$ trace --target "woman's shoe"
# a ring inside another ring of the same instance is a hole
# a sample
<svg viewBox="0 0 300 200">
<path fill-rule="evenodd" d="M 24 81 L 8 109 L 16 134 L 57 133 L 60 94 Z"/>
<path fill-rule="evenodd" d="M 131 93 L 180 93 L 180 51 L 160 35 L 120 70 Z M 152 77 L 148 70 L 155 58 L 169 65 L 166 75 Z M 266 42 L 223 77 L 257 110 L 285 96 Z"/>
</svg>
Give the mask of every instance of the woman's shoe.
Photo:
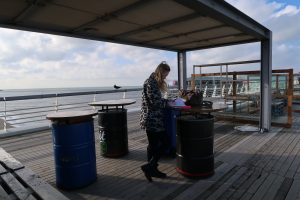
<svg viewBox="0 0 300 200">
<path fill-rule="evenodd" d="M 167 177 L 166 173 L 164 173 L 160 171 L 159 171 L 157 167 L 153 167 L 152 172 L 152 176 L 151 174 L 152 177 L 161 178 L 166 178 Z"/>
<path fill-rule="evenodd" d="M 146 165 L 141 166 L 141 168 L 145 176 L 149 182 L 152 182 L 152 171 L 154 170 L 152 170 L 150 165 L 148 164 L 144 164 Z"/>
</svg>

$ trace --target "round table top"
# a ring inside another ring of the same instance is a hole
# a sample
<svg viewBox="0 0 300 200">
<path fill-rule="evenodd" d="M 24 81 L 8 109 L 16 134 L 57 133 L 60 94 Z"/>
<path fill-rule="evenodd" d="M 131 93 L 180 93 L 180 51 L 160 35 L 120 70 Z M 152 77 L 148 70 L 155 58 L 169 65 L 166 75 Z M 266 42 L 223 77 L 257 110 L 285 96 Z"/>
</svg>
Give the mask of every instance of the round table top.
<svg viewBox="0 0 300 200">
<path fill-rule="evenodd" d="M 61 119 L 67 119 L 76 118 L 89 117 L 97 115 L 97 112 L 93 111 L 60 111 L 56 112 L 50 113 L 45 117 L 50 120 Z"/>
<path fill-rule="evenodd" d="M 117 100 L 108 100 L 102 101 L 92 102 L 88 104 L 91 106 L 123 106 L 132 104 L 136 103 L 136 100 L 132 99 L 119 99 Z"/>
<path fill-rule="evenodd" d="M 214 112 L 225 110 L 227 107 L 227 105 L 223 104 L 219 104 L 215 103 L 217 104 L 213 104 L 211 108 L 207 107 L 193 107 L 187 108 L 187 106 L 171 106 L 171 108 L 172 108 L 184 111 L 191 112 L 199 113 Z"/>
</svg>

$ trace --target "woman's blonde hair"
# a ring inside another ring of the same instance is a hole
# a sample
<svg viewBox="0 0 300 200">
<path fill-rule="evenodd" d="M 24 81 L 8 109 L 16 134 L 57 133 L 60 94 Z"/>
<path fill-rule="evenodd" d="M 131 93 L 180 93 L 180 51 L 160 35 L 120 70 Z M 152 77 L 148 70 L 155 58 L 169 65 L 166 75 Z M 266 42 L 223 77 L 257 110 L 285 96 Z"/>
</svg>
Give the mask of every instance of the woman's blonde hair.
<svg viewBox="0 0 300 200">
<path fill-rule="evenodd" d="M 167 84 L 163 78 L 162 75 L 165 72 L 170 72 L 170 66 L 164 61 L 160 63 L 157 67 L 154 73 L 155 73 L 155 78 L 158 83 L 158 86 L 160 90 L 164 92 L 167 91 Z"/>
</svg>

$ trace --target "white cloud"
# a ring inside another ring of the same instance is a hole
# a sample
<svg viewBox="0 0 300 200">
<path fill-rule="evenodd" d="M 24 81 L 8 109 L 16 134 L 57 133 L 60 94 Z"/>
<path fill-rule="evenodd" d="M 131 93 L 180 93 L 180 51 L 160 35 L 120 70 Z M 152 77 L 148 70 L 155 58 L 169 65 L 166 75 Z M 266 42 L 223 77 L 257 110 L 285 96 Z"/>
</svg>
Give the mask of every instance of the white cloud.
<svg viewBox="0 0 300 200">
<path fill-rule="evenodd" d="M 292 16 L 298 14 L 300 10 L 298 7 L 290 5 L 287 5 L 287 6 L 277 12 L 272 15 L 272 17 L 276 17 L 277 18 L 285 15 L 290 16 Z"/>
<path fill-rule="evenodd" d="M 0 76 L 3 77 L 0 81 L 1 88 L 10 88 L 14 87 L 19 88 L 43 87 L 43 85 L 50 85 L 47 87 L 68 87 L 91 86 L 109 86 L 116 83 L 120 85 L 141 85 L 143 82 L 155 68 L 161 60 L 166 60 L 176 69 L 176 54 L 169 53 L 162 51 L 116 44 L 99 42 L 79 39 L 19 31 L 11 31 L 14 33 L 10 36 L 11 30 L 1 29 L 0 34 L 0 43 L 6 43 L 0 46 Z M 177 70 L 172 70 L 170 76 L 173 80 L 177 78 Z M 15 81 L 9 85 L 7 80 Z M 34 80 L 42 84 L 34 84 Z M 171 61 L 170 58 L 175 57 Z M 170 56 L 166 55 L 173 54 Z"/>
<path fill-rule="evenodd" d="M 231 46 L 212 49 L 208 49 L 199 51 L 194 51 L 188 54 L 189 65 L 191 66 L 188 70 L 188 75 L 192 74 L 192 65 L 198 65 L 211 64 L 229 62 L 241 61 L 254 60 L 260 60 L 260 49 L 258 43 L 253 43 L 255 44 L 250 44 Z M 249 70 L 249 69 L 254 70 L 258 70 L 257 64 L 250 64 L 254 67 L 249 67 L 249 65 L 243 65 L 229 66 L 228 71 L 232 71 Z M 214 67 L 205 67 L 201 69 L 202 74 L 203 73 L 220 72 L 220 66 L 216 66 Z M 223 66 L 222 71 L 225 72 L 227 67 Z M 200 73 L 199 68 L 195 68 L 197 69 L 196 73 Z"/>
<path fill-rule="evenodd" d="M 265 0 L 257 0 L 253 1 L 245 0 L 227 0 L 228 4 L 229 3 L 255 20 L 262 23 L 268 20 L 276 10 L 281 8 L 282 4 L 278 3 L 275 1 L 269 3 Z"/>
<path fill-rule="evenodd" d="M 271 1 L 263 0 L 257 0 L 253 1 L 245 0 L 228 0 L 228 2 L 244 12 L 251 17 L 271 30 L 273 35 L 273 43 L 272 45 L 273 49 L 272 53 L 273 63 L 273 68 L 277 68 L 290 66 L 294 67 L 296 71 L 299 71 L 299 58 L 298 54 L 300 47 L 300 28 L 297 24 L 300 20 L 300 9 L 298 5 L 294 5 L 286 3 L 280 3 L 275 0 Z M 248 51 L 248 54 L 252 52 L 252 49 Z M 260 51 L 259 49 L 254 51 Z"/>
</svg>

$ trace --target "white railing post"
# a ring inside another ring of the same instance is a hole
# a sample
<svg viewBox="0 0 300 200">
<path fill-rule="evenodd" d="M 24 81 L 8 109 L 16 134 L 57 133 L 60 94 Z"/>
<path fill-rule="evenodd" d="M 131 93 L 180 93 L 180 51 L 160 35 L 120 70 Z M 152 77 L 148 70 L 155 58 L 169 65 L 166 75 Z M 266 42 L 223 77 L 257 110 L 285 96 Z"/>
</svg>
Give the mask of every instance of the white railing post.
<svg viewBox="0 0 300 200">
<path fill-rule="evenodd" d="M 57 113 L 58 109 L 58 105 L 59 107 L 58 102 L 58 95 L 56 93 L 55 104 L 55 110 Z"/>
<path fill-rule="evenodd" d="M 126 91 L 124 91 L 123 94 L 123 99 L 127 98 L 126 97 Z"/>
<path fill-rule="evenodd" d="M 93 102 L 96 102 L 96 94 L 94 94 L 93 98 Z M 94 106 L 92 106 L 93 110 L 96 110 L 96 107 Z"/>
<path fill-rule="evenodd" d="M 3 100 L 4 98 L 4 123 L 3 121 L 4 128 L 5 133 L 7 130 L 7 124 L 6 119 L 7 121 L 6 116 L 6 99 L 4 96 Z"/>
</svg>

